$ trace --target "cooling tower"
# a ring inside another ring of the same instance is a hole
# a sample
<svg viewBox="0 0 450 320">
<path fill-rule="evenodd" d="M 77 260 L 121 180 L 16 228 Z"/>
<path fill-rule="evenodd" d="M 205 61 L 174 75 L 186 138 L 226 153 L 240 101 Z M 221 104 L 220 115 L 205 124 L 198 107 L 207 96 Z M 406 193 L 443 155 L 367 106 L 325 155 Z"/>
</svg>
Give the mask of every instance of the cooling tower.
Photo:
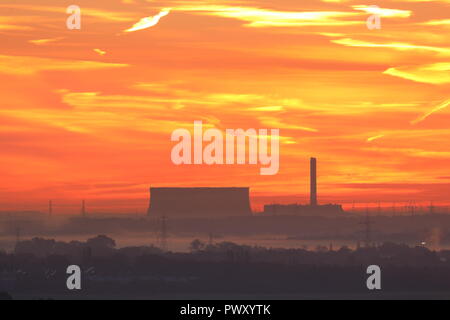
<svg viewBox="0 0 450 320">
<path fill-rule="evenodd" d="M 150 188 L 150 204 L 148 210 L 148 215 L 155 217 L 164 215 L 168 217 L 183 218 L 195 218 L 199 217 L 206 218 L 240 216 L 251 216 L 251 211 L 249 193 L 249 188 Z"/>
</svg>

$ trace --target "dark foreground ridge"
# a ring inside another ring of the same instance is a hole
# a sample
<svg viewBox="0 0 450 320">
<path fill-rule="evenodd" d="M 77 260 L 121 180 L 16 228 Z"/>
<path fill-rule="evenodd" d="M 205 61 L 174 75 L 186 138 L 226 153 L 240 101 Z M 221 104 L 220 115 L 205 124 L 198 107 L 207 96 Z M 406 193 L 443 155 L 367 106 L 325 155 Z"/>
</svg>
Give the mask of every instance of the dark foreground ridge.
<svg viewBox="0 0 450 320">
<path fill-rule="evenodd" d="M 388 298 L 441 298 L 450 294 L 450 250 L 432 251 L 426 248 L 386 243 L 379 246 L 353 250 L 343 247 L 336 250 L 320 246 L 314 251 L 299 249 L 276 249 L 238 245 L 228 242 L 209 244 L 196 240 L 191 242 L 191 253 L 178 253 L 166 252 L 151 246 L 117 248 L 114 240 L 106 236 L 99 236 L 83 242 L 78 241 L 62 242 L 37 238 L 31 240 L 19 242 L 14 253 L 0 253 L 1 278 L 0 283 L 1 291 L 8 291 L 13 297 L 34 299 L 61 298 L 65 297 L 97 299 L 120 298 L 144 298 L 189 299 L 206 298 L 235 299 L 239 298 L 266 299 L 325 298 L 366 298 L 369 292 L 366 286 L 366 267 L 374 264 L 380 266 L 383 274 L 382 290 L 372 294 Z M 72 264 L 79 265 L 83 271 L 82 289 L 74 293 L 66 289 L 66 267 Z"/>
</svg>

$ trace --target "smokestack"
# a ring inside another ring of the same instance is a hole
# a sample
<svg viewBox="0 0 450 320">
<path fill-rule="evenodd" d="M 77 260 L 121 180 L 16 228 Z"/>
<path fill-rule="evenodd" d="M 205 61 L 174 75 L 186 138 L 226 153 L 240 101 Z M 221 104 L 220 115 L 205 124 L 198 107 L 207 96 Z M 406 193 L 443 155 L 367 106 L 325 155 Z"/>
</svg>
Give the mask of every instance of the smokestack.
<svg viewBox="0 0 450 320">
<path fill-rule="evenodd" d="M 316 206 L 317 204 L 317 162 L 316 158 L 311 158 L 310 161 L 310 205 L 312 206 Z"/>
</svg>

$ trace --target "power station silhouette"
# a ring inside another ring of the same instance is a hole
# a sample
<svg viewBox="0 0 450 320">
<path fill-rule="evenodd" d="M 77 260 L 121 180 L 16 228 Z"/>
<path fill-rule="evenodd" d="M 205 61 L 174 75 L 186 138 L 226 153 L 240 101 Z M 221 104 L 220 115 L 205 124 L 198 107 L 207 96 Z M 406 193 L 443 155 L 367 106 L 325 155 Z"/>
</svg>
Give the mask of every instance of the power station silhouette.
<svg viewBox="0 0 450 320">
<path fill-rule="evenodd" d="M 163 216 L 181 218 L 205 218 L 235 216 L 252 216 L 249 195 L 249 188 L 224 188 L 202 187 L 200 188 L 150 188 L 150 204 L 148 210 L 148 215 L 153 216 Z"/>
<path fill-rule="evenodd" d="M 298 215 L 307 216 L 311 215 L 320 216 L 332 216 L 337 215 L 344 212 L 342 206 L 337 204 L 331 204 L 319 205 L 317 198 L 317 158 L 310 158 L 310 203 L 306 205 L 298 204 L 272 204 L 264 206 L 264 213 L 272 215 Z"/>
<path fill-rule="evenodd" d="M 249 187 L 235 187 L 231 188 L 211 187 L 175 188 L 168 187 L 162 188 L 150 187 L 150 203 L 147 212 L 149 216 L 157 217 L 184 218 L 208 218 L 241 216 L 239 217 L 251 216 L 252 212 L 250 204 Z M 317 199 L 317 162 L 316 158 L 310 158 L 310 203 L 306 205 L 298 204 L 272 204 L 264 206 L 264 214 L 277 215 L 335 215 L 344 212 L 341 205 L 331 204 L 319 205 Z"/>
</svg>

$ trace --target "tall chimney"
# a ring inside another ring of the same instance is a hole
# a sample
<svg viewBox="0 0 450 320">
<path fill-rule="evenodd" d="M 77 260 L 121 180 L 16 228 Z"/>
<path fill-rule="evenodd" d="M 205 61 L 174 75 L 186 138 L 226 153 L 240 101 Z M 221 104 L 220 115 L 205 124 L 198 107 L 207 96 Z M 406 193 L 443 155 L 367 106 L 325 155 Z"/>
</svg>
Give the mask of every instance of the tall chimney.
<svg viewBox="0 0 450 320">
<path fill-rule="evenodd" d="M 310 161 L 310 205 L 312 206 L 316 206 L 317 204 L 317 162 L 316 158 L 311 158 Z"/>
</svg>

